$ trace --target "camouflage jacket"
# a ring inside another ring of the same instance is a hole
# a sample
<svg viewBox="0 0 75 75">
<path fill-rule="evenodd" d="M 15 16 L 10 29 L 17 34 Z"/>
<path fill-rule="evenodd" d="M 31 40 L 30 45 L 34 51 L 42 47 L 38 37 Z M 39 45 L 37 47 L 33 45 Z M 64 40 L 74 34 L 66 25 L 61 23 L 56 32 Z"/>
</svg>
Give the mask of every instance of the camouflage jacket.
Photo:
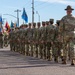
<svg viewBox="0 0 75 75">
<path fill-rule="evenodd" d="M 74 17 L 71 15 L 67 15 L 65 16 L 61 19 L 61 21 L 59 27 L 59 31 L 63 37 L 63 39 L 68 40 L 71 38 L 75 37 L 74 36 L 75 23 L 75 17 Z"/>
<path fill-rule="evenodd" d="M 54 41 L 55 37 L 55 26 L 51 25 L 48 25 L 46 28 L 47 39 L 47 43 L 48 42 Z"/>
</svg>

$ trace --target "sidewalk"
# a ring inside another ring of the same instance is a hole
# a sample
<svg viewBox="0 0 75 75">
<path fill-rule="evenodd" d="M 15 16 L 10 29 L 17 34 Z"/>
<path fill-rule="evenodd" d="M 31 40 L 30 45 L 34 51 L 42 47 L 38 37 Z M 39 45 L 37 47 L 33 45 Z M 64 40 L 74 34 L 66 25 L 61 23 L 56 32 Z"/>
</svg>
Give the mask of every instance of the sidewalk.
<svg viewBox="0 0 75 75">
<path fill-rule="evenodd" d="M 75 66 L 70 66 L 70 63 L 66 64 L 68 65 L 63 65 L 59 63 L 57 63 L 57 64 L 52 61 L 48 61 L 37 58 L 25 56 L 20 54 L 16 52 L 12 52 L 8 49 L 10 48 L 3 48 L 5 49 L 0 49 L 0 75 L 75 75 Z"/>
</svg>

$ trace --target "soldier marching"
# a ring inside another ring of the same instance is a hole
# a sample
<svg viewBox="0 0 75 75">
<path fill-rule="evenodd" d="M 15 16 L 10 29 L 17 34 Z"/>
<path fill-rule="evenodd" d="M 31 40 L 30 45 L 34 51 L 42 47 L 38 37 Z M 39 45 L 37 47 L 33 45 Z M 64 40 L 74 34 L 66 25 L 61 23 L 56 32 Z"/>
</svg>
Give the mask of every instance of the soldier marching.
<svg viewBox="0 0 75 75">
<path fill-rule="evenodd" d="M 18 28 L 12 29 L 13 30 L 9 33 L 9 37 L 10 47 L 11 51 L 16 51 L 27 56 L 31 56 L 36 57 L 42 59 L 49 60 L 47 61 L 52 61 L 54 58 L 54 60 L 57 64 L 61 58 L 62 65 L 63 64 L 67 64 L 68 57 L 71 62 L 71 65 L 74 65 L 75 63 L 75 56 L 74 47 L 75 41 L 74 41 L 75 39 L 73 31 L 74 33 L 75 24 L 74 26 L 75 22 L 75 18 L 72 16 L 71 12 L 72 14 L 72 10 L 74 10 L 69 4 L 69 6 L 68 5 L 66 9 L 65 9 L 67 13 L 68 14 L 61 19 L 62 20 L 57 20 L 55 26 L 54 23 L 54 19 L 50 19 L 49 21 L 42 21 L 42 23 L 38 22 L 39 23 L 29 23 L 27 26 L 26 24 L 22 25 Z"/>
</svg>

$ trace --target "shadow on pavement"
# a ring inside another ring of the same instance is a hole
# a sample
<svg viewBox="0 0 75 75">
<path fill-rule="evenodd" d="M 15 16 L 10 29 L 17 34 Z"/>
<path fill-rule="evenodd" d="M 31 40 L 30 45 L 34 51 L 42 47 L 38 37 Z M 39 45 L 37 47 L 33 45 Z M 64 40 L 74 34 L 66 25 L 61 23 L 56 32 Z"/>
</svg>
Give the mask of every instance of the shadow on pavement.
<svg viewBox="0 0 75 75">
<path fill-rule="evenodd" d="M 12 69 L 12 68 L 34 68 L 34 67 L 45 67 L 45 66 L 58 66 L 58 67 L 61 67 L 64 68 L 65 67 L 66 68 L 66 67 L 72 67 L 72 66 L 69 65 L 63 65 L 59 63 L 55 63 L 54 61 L 47 61 L 47 60 L 39 59 L 40 58 L 30 57 L 30 56 L 25 56 L 18 53 L 17 52 L 13 52 L 13 51 L 0 51 L 0 57 L 5 57 L 5 58 L 9 58 L 12 59 L 12 61 L 8 61 L 7 59 L 6 62 L 4 62 L 4 64 L 8 64 L 9 67 L 0 67 L 0 69 Z M 15 65 L 15 67 L 10 67 L 11 63 L 12 65 Z M 31 66 L 26 66 L 26 63 L 27 63 L 27 65 L 29 64 L 29 65 L 31 65 Z M 14 62 L 12 58 L 14 58 Z M 16 66 L 16 64 L 19 66 Z M 20 64 L 21 64 L 21 67 Z M 22 65 L 24 65 L 22 66 Z M 24 66 L 25 65 L 25 66 Z M 73 67 L 74 67 L 74 66 Z"/>
<path fill-rule="evenodd" d="M 40 67 L 51 66 L 49 65 L 34 65 L 32 66 L 21 66 L 9 67 L 1 67 L 0 69 L 7 69 L 18 68 L 29 68 Z"/>
</svg>

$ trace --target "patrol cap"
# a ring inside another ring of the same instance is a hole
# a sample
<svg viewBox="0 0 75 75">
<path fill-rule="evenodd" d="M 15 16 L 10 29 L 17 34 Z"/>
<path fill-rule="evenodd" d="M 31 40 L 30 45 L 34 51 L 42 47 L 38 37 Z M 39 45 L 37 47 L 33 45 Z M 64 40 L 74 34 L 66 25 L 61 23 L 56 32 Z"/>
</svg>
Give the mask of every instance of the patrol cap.
<svg viewBox="0 0 75 75">
<path fill-rule="evenodd" d="M 68 9 L 75 10 L 69 5 L 68 5 L 65 10 L 70 10 Z"/>
<path fill-rule="evenodd" d="M 18 29 L 18 27 L 14 28 L 17 29 Z"/>
<path fill-rule="evenodd" d="M 27 24 L 30 26 L 31 26 L 31 23 Z"/>
<path fill-rule="evenodd" d="M 42 21 L 42 25 L 45 25 L 45 21 Z"/>
<path fill-rule="evenodd" d="M 29 26 L 27 25 L 29 24 L 25 24 L 25 27 Z"/>
<path fill-rule="evenodd" d="M 56 20 L 56 23 L 60 23 L 60 20 Z"/>
<path fill-rule="evenodd" d="M 42 24 L 39 22 L 36 24 L 39 26 Z"/>
<path fill-rule="evenodd" d="M 28 25 L 26 24 L 22 25 L 24 26 Z"/>
<path fill-rule="evenodd" d="M 28 24 L 24 24 L 23 27 L 26 27 L 27 25 Z"/>
<path fill-rule="evenodd" d="M 23 27 L 25 24 L 22 24 Z"/>
<path fill-rule="evenodd" d="M 23 23 L 20 27 L 21 29 L 23 27 Z"/>
<path fill-rule="evenodd" d="M 36 26 L 36 23 L 33 23 L 33 26 Z"/>
<path fill-rule="evenodd" d="M 23 25 L 25 26 L 29 25 L 27 24 Z"/>
<path fill-rule="evenodd" d="M 19 25 L 22 26 L 24 24 Z"/>
<path fill-rule="evenodd" d="M 49 23 L 49 21 L 46 21 L 47 26 Z"/>
<path fill-rule="evenodd" d="M 51 19 L 48 21 L 53 22 L 54 22 L 54 19 Z"/>
<path fill-rule="evenodd" d="M 14 28 L 11 28 L 12 31 L 14 31 Z"/>
</svg>

